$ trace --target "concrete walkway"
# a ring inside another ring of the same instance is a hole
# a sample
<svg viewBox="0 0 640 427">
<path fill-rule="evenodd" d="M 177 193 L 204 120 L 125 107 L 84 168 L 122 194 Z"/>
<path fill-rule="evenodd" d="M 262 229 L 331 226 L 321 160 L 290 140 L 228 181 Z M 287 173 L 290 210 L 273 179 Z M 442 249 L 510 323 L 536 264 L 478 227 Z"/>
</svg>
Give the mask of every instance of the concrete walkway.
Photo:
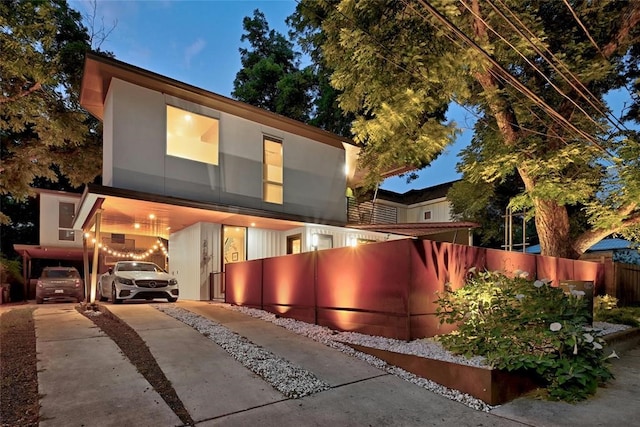
<svg viewBox="0 0 640 427">
<path fill-rule="evenodd" d="M 40 426 L 46 427 L 69 426 L 174 426 L 181 424 L 180 420 L 120 351 L 116 344 L 88 319 L 76 311 L 75 304 L 48 304 L 38 308 L 34 313 L 38 364 L 38 376 L 40 400 Z"/>
<path fill-rule="evenodd" d="M 476 411 L 379 370 L 364 362 L 274 325 L 210 303 L 184 301 L 176 305 L 215 321 L 280 357 L 311 372 L 331 385 L 331 389 L 299 399 L 288 399 L 232 358 L 222 348 L 188 326 L 146 304 L 107 305 L 108 309 L 133 327 L 144 340 L 198 426 L 243 426 L 260 423 L 260 427 L 277 426 L 426 426 L 567 426 L 630 425 L 637 423 L 640 400 L 640 348 L 635 348 L 613 364 L 617 379 L 588 401 L 573 405 L 522 398 L 502 406 L 487 414 Z M 87 319 L 75 310 L 75 304 L 47 304 L 35 310 L 42 426 L 180 426 L 179 419 L 122 354 L 114 343 Z"/>
</svg>

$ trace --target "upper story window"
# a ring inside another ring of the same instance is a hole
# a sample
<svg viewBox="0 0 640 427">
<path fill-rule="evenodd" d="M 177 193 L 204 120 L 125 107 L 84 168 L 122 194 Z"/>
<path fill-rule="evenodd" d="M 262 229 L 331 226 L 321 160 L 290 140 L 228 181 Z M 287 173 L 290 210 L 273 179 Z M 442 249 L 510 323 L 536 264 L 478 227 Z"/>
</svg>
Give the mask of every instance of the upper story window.
<svg viewBox="0 0 640 427">
<path fill-rule="evenodd" d="M 75 204 L 66 202 L 59 202 L 59 240 L 64 241 L 74 241 L 75 237 L 74 229 L 72 229 L 75 212 Z"/>
<path fill-rule="evenodd" d="M 268 137 L 264 137 L 263 142 L 264 151 L 263 160 L 263 199 L 267 202 L 279 204 L 283 204 L 283 159 L 282 142 Z"/>
<path fill-rule="evenodd" d="M 428 221 L 432 219 L 432 211 L 428 210 L 430 211 L 424 211 L 423 214 L 423 219 L 424 221 Z"/>
<path fill-rule="evenodd" d="M 173 156 L 195 161 L 218 165 L 219 149 L 219 120 L 214 118 L 194 113 L 169 105 L 166 106 L 167 119 L 167 155 Z"/>
</svg>

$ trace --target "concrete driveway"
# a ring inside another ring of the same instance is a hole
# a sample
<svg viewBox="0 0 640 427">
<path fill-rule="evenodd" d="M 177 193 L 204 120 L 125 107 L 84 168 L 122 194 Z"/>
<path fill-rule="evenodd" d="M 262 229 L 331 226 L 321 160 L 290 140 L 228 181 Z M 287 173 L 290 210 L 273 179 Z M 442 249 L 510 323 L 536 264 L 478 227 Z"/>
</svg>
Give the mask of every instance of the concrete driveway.
<svg viewBox="0 0 640 427">
<path fill-rule="evenodd" d="M 630 381 L 618 381 L 584 404 L 560 406 L 547 402 L 519 399 L 488 413 L 478 412 L 371 366 L 365 362 L 271 324 L 209 303 L 181 301 L 178 306 L 213 320 L 282 358 L 309 371 L 330 384 L 331 389 L 298 399 L 289 399 L 243 366 L 220 347 L 190 327 L 147 304 L 108 305 L 108 309 L 135 329 L 145 342 L 198 426 L 231 425 L 245 426 L 260 423 L 261 427 L 272 426 L 450 426 L 593 425 L 616 424 L 638 407 L 640 348 L 630 352 L 616 368 L 616 375 L 626 378 L 629 371 L 634 379 Z M 169 426 L 180 425 L 179 419 L 121 353 L 116 345 L 70 304 L 40 305 L 35 313 L 42 426 Z M 583 414 L 578 423 L 571 410 Z"/>
</svg>

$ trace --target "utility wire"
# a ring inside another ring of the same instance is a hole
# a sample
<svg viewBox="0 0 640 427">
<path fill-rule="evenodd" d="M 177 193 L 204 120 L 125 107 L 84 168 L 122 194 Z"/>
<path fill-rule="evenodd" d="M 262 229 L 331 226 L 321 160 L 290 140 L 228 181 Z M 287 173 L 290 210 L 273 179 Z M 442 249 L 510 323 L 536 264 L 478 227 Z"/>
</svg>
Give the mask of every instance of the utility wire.
<svg viewBox="0 0 640 427">
<path fill-rule="evenodd" d="M 577 134 L 597 147 L 607 155 L 613 157 L 607 150 L 603 147 L 590 135 L 579 129 L 556 111 L 537 95 L 514 77 L 500 64 L 495 59 L 450 21 L 425 0 L 417 0 L 430 14 L 477 52 L 494 66 L 496 72 L 500 73 L 502 78 L 506 80 L 509 84 L 547 112 L 548 115 L 554 116 L 562 122 L 567 127 Z"/>
<path fill-rule="evenodd" d="M 522 22 L 523 21 L 500 0 L 496 0 L 522 28 L 529 36 L 525 35 L 502 11 L 495 6 L 491 0 L 486 0 L 492 7 L 506 22 L 524 38 L 525 38 L 534 49 L 566 82 L 600 114 L 608 120 L 613 126 L 619 130 L 627 130 L 625 125 L 616 117 L 610 112 L 606 105 L 603 104 L 559 58 L 544 45 L 544 50 L 557 62 L 558 66 L 564 70 L 564 72 L 560 71 L 550 59 L 546 57 L 533 40 L 538 37 Z M 566 77 L 564 73 L 566 72 L 573 80 Z M 587 92 L 587 96 L 582 92 Z M 576 88 L 576 84 L 580 89 Z"/>
</svg>

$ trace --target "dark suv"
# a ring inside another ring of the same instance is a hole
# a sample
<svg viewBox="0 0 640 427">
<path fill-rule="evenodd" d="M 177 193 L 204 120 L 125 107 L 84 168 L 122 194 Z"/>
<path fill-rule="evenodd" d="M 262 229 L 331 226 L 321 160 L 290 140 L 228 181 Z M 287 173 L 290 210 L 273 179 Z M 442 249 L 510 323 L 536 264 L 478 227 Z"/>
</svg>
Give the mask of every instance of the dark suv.
<svg viewBox="0 0 640 427">
<path fill-rule="evenodd" d="M 41 304 L 46 300 L 62 300 L 75 299 L 79 302 L 83 300 L 84 292 L 83 282 L 77 269 L 73 267 L 45 267 L 40 278 L 38 279 L 36 289 L 36 303 Z"/>
</svg>

